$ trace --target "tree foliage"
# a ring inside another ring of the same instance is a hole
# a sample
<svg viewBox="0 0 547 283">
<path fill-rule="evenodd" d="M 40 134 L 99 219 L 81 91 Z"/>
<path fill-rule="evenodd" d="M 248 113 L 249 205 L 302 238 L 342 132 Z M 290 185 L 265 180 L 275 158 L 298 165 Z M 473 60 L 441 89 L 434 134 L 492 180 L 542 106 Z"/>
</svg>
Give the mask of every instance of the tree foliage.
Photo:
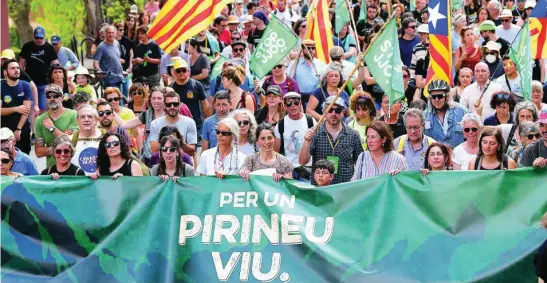
<svg viewBox="0 0 547 283">
<path fill-rule="evenodd" d="M 49 39 L 53 35 L 59 35 L 63 41 L 65 46 L 67 46 L 73 34 L 78 39 L 83 38 L 83 31 L 85 23 L 85 9 L 83 1 L 67 0 L 33 0 L 31 4 L 31 10 L 34 16 L 33 21 L 42 26 L 46 29 L 46 35 Z"/>
</svg>

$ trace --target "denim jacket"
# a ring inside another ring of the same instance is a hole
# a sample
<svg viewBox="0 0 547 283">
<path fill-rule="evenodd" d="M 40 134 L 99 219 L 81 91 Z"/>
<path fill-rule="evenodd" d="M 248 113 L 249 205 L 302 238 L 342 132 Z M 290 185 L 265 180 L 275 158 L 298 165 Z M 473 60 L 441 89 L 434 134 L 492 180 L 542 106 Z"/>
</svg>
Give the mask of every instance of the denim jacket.
<svg viewBox="0 0 547 283">
<path fill-rule="evenodd" d="M 439 142 L 441 142 L 449 145 L 453 148 L 464 142 L 464 138 L 462 125 L 460 123 L 464 115 L 470 112 L 464 106 L 456 102 L 455 105 L 447 110 L 447 115 L 448 128 L 447 135 L 444 134 L 443 127 L 439 120 L 435 116 L 434 110 L 430 107 L 424 112 L 426 121 L 425 126 L 425 135 L 429 136 Z"/>
</svg>

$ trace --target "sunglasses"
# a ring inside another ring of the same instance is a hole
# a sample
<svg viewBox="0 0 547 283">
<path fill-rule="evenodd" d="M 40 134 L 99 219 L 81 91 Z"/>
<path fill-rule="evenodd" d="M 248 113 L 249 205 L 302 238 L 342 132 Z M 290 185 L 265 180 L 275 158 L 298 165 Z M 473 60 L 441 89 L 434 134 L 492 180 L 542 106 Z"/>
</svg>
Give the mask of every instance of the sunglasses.
<svg viewBox="0 0 547 283">
<path fill-rule="evenodd" d="M 226 131 L 224 131 L 216 130 L 216 135 L 229 136 L 233 135 L 232 134 L 232 132 Z"/>
<path fill-rule="evenodd" d="M 295 99 L 295 100 L 286 101 L 285 103 L 286 107 L 291 107 L 293 105 L 298 105 L 300 104 L 300 100 L 299 99 Z"/>
<path fill-rule="evenodd" d="M 404 74 L 403 77 L 403 79 L 407 79 L 410 77 L 408 75 Z"/>
<path fill-rule="evenodd" d="M 116 98 L 111 98 L 106 100 L 110 103 L 112 103 L 114 101 L 120 101 L 120 98 L 118 97 L 114 97 Z"/>
<path fill-rule="evenodd" d="M 242 121 L 237 121 L 237 122 L 240 127 L 243 126 L 247 126 L 251 123 L 250 122 L 249 120 L 240 120 Z"/>
<path fill-rule="evenodd" d="M 144 94 L 143 91 L 135 91 L 130 94 L 135 95 L 136 95 L 140 96 Z"/>
<path fill-rule="evenodd" d="M 172 102 L 168 103 L 165 103 L 165 104 L 167 108 L 174 107 L 179 107 L 180 103 L 181 102 Z"/>
<path fill-rule="evenodd" d="M 55 152 L 57 155 L 64 154 L 66 155 L 70 153 L 71 152 L 70 149 L 56 149 Z"/>
<path fill-rule="evenodd" d="M 285 66 L 282 65 L 277 65 L 272 69 L 281 69 Z"/>
<path fill-rule="evenodd" d="M 474 127 L 470 128 L 464 128 L 464 132 L 468 133 L 472 131 L 473 132 L 477 132 L 478 130 L 478 128 Z"/>
<path fill-rule="evenodd" d="M 304 48 L 308 47 L 307 48 L 307 49 L 312 50 L 316 50 L 315 46 L 307 46 L 305 47 Z"/>
<path fill-rule="evenodd" d="M 510 95 L 508 94 L 503 93 L 499 93 L 495 96 L 499 99 L 509 99 Z"/>
<path fill-rule="evenodd" d="M 527 137 L 530 141 L 531 140 L 535 137 L 535 138 L 539 139 L 541 138 L 541 134 L 537 133 L 533 134 L 528 134 Z"/>
<path fill-rule="evenodd" d="M 242 52 L 246 49 L 244 48 L 233 48 L 233 50 L 232 48 L 233 52 Z"/>
<path fill-rule="evenodd" d="M 11 159 L 7 158 L 2 158 L 1 161 L 2 164 L 7 164 L 11 162 Z"/>
<path fill-rule="evenodd" d="M 416 26 L 409 26 L 406 28 L 415 29 L 416 29 Z"/>
<path fill-rule="evenodd" d="M 178 74 L 182 74 L 187 72 L 189 70 L 185 68 L 178 68 L 180 69 L 177 69 L 174 71 Z"/>
<path fill-rule="evenodd" d="M 444 94 L 438 94 L 436 95 L 431 95 L 431 99 L 434 100 L 440 100 L 446 97 L 445 96 Z"/>
<path fill-rule="evenodd" d="M 328 113 L 332 113 L 335 112 L 337 114 L 341 114 L 343 110 L 342 108 L 330 108 L 328 112 Z"/>
<path fill-rule="evenodd" d="M 118 31 L 122 32 L 126 31 L 123 29 L 118 29 Z"/>
<path fill-rule="evenodd" d="M 511 21 L 511 19 L 502 19 L 501 22 L 505 22 L 506 23 Z"/>
<path fill-rule="evenodd" d="M 42 40 L 45 38 L 36 37 L 33 39 L 38 40 Z"/>
<path fill-rule="evenodd" d="M 308 26 L 305 25 L 301 25 L 300 28 L 306 28 Z"/>
<path fill-rule="evenodd" d="M 112 114 L 113 112 L 111 110 L 107 110 L 105 111 L 98 111 L 98 116 L 101 117 L 106 115 L 108 116 Z"/>
<path fill-rule="evenodd" d="M 167 152 L 174 153 L 177 149 L 178 148 L 173 146 L 169 147 L 164 146 L 160 148 L 162 152 Z"/>
<path fill-rule="evenodd" d="M 59 94 L 47 94 L 45 95 L 47 99 L 53 99 L 51 98 L 56 99 L 57 99 L 63 96 Z"/>
<path fill-rule="evenodd" d="M 498 56 L 497 55 L 498 52 L 494 51 L 487 51 L 489 52 L 485 52 L 485 54 L 490 55 Z"/>
<path fill-rule="evenodd" d="M 105 142 L 104 144 L 106 148 L 116 147 L 120 145 L 120 141 L 114 141 L 112 142 Z"/>
</svg>

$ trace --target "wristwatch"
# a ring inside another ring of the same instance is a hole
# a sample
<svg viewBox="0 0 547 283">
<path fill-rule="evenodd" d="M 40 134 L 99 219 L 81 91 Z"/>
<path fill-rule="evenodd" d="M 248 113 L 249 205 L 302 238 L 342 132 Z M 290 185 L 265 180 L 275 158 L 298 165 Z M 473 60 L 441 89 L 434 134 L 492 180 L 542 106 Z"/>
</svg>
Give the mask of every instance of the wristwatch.
<svg viewBox="0 0 547 283">
<path fill-rule="evenodd" d="M 48 131 L 52 133 L 55 131 L 56 127 L 55 126 L 51 126 L 53 127 L 48 128 Z"/>
</svg>

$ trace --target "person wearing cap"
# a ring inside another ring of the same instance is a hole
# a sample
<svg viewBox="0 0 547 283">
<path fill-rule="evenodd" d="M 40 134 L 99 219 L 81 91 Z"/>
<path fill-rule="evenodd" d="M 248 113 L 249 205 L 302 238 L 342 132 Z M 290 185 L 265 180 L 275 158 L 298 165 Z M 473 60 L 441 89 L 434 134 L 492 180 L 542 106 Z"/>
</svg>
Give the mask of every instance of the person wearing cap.
<svg viewBox="0 0 547 283">
<path fill-rule="evenodd" d="M 241 17 L 240 19 L 242 26 L 243 24 L 242 37 L 242 41 L 243 39 L 246 43 L 249 34 L 253 27 L 253 20 L 252 15 L 247 15 Z M 256 4 L 254 2 L 250 2 L 249 5 L 254 4 Z"/>
<path fill-rule="evenodd" d="M 286 69 L 289 63 L 288 59 L 284 59 L 276 65 L 272 70 L 272 75 L 266 76 L 263 81 L 261 89 L 262 91 L 267 90 L 269 86 L 275 85 L 279 86 L 283 95 L 289 92 L 295 92 L 300 93 L 300 90 L 296 81 L 296 80 L 286 75 Z"/>
<path fill-rule="evenodd" d="M 13 59 L 8 59 L 2 63 L 2 72 L 5 78 L 1 83 L 1 88 L 0 112 L 2 119 L 2 126 L 7 127 L 13 132 L 17 147 L 27 154 L 30 153 L 31 148 L 30 139 L 30 134 L 31 130 L 28 118 L 31 109 L 32 91 L 31 85 L 27 82 L 23 81 L 19 79 L 20 71 L 18 62 Z"/>
<path fill-rule="evenodd" d="M 490 102 L 492 99 L 493 94 L 503 90 L 502 86 L 493 81 L 489 81 L 490 72 L 487 64 L 483 62 L 479 62 L 475 67 L 475 77 L 476 81 L 465 88 L 461 95 L 460 102 L 463 106 L 467 108 L 470 112 L 478 114 L 484 120 L 495 113 L 495 110 L 490 106 Z M 487 84 L 489 88 L 486 88 Z"/>
<path fill-rule="evenodd" d="M 74 131 L 78 129 L 77 118 L 77 112 L 71 109 L 64 108 L 62 103 L 63 99 L 63 91 L 58 85 L 50 84 L 45 90 L 45 94 L 47 102 L 48 111 L 38 117 L 36 121 L 36 128 L 35 133 L 36 137 L 35 142 L 35 153 L 38 158 L 42 157 L 46 157 L 46 166 L 49 168 L 55 164 L 55 159 L 51 155 L 50 148 L 51 144 L 56 136 L 65 135 L 71 135 Z"/>
<path fill-rule="evenodd" d="M 504 74 L 494 80 L 497 83 L 502 87 L 504 91 L 508 92 L 513 94 L 516 102 L 517 103 L 525 100 L 522 92 L 521 77 L 519 73 L 516 68 L 515 64 L 509 56 L 510 55 L 506 55 L 503 59 L 503 68 Z"/>
<path fill-rule="evenodd" d="M 285 0 L 278 0 L 276 9 L 273 11 L 274 15 L 278 17 L 287 27 L 292 27 L 294 23 L 298 20 L 299 16 L 296 12 L 295 12 L 289 7 L 287 7 L 287 1 Z"/>
<path fill-rule="evenodd" d="M 306 107 L 306 113 L 311 115 L 314 119 L 319 120 L 323 112 L 322 104 L 328 97 L 333 96 L 337 96 L 339 90 L 337 89 L 343 84 L 342 80 L 342 76 L 341 67 L 336 63 L 330 63 L 327 68 L 322 78 L 321 85 L 317 89 L 313 91 L 308 104 Z M 346 91 L 342 90 L 339 97 L 346 103 L 346 106 L 349 105 L 349 96 Z M 349 113 L 345 111 L 344 115 L 349 115 Z"/>
<path fill-rule="evenodd" d="M 57 55 L 53 46 L 49 43 L 45 41 L 45 28 L 39 26 L 34 29 L 34 40 L 24 44 L 21 50 L 19 62 L 19 65 L 22 70 L 26 71 L 32 80 L 36 85 L 38 92 L 38 101 L 32 102 L 35 104 L 37 103 L 41 111 L 45 111 L 46 109 L 45 89 L 48 84 L 49 80 L 47 76 L 50 65 L 59 63 Z"/>
<path fill-rule="evenodd" d="M 139 11 L 138 6 L 134 4 L 133 3 L 130 7 L 129 11 L 129 15 L 131 15 L 135 17 L 136 18 L 138 17 Z"/>
<path fill-rule="evenodd" d="M 416 63 L 421 59 L 425 59 L 426 55 L 428 54 L 429 42 L 429 29 L 427 24 L 420 24 L 417 28 L 417 32 L 421 41 L 413 48 L 412 53 L 411 63 L 410 64 L 409 69 L 411 73 L 411 77 L 414 78 L 415 74 L 416 67 Z"/>
<path fill-rule="evenodd" d="M 489 41 L 486 45 L 484 49 L 483 48 L 484 53 L 483 55 L 484 61 L 487 65 L 492 78 L 494 79 L 498 78 L 503 75 L 503 69 L 502 65 L 503 63 L 500 56 L 502 56 L 500 52 L 501 45 L 493 41 Z"/>
<path fill-rule="evenodd" d="M 119 41 L 115 40 L 117 32 L 116 27 L 109 25 L 105 28 L 106 38 L 98 46 L 93 58 L 93 65 L 96 70 L 103 73 L 104 75 L 103 81 L 104 87 L 119 87 L 124 79 L 122 66 L 121 63 L 121 54 Z"/>
<path fill-rule="evenodd" d="M 247 41 L 248 42 L 250 51 L 252 52 L 255 46 L 257 46 L 265 31 L 266 27 L 269 22 L 268 18 L 264 12 L 260 11 L 256 11 L 252 16 L 253 16 L 253 23 L 255 27 L 254 28 L 250 30 Z"/>
<path fill-rule="evenodd" d="M 358 157 L 363 151 L 361 139 L 358 132 L 345 125 L 342 120 L 347 109 L 345 101 L 341 97 L 329 96 L 323 104 L 323 110 L 326 114 L 325 121 L 315 132 L 313 128 L 306 131 L 303 144 L 299 154 L 299 165 L 306 166 L 312 157 L 312 172 L 315 172 L 315 163 L 319 160 L 326 159 L 332 162 L 335 168 L 333 184 L 349 182 L 354 174 L 354 166 Z M 318 183 L 312 178 L 312 186 Z M 334 101 L 334 103 L 330 109 L 326 108 Z"/>
<path fill-rule="evenodd" d="M 137 33 L 140 43 L 134 48 L 134 57 L 132 61 L 133 65 L 133 72 L 135 77 L 145 77 L 148 79 L 150 87 L 159 86 L 160 81 L 159 70 L 159 66 L 162 52 L 158 45 L 155 42 L 151 41 L 147 33 L 148 31 L 148 26 L 142 25 L 137 28 Z"/>
<path fill-rule="evenodd" d="M 240 21 L 238 16 L 232 15 L 230 16 L 229 16 L 226 23 L 228 26 L 228 31 L 231 33 L 235 31 L 239 31 L 239 27 Z"/>
<path fill-rule="evenodd" d="M 533 143 L 529 144 L 525 149 L 521 160 L 520 161 L 519 165 L 526 167 L 530 167 L 531 166 L 539 168 L 545 168 L 547 165 L 547 110 L 544 109 L 540 112 L 538 121 L 539 125 L 539 129 L 541 134 L 541 139 L 539 139 Z"/>
<path fill-rule="evenodd" d="M 186 61 L 189 66 L 190 64 L 190 59 L 188 54 L 180 50 L 180 45 L 178 45 L 170 51 L 165 53 L 160 59 L 159 72 L 163 82 L 164 82 L 164 86 L 168 86 L 170 84 L 166 84 L 166 82 L 170 82 L 169 80 L 170 76 L 172 76 L 171 72 L 169 72 L 168 68 L 169 64 L 172 68 L 174 61 L 171 59 L 177 57 L 181 59 Z"/>
<path fill-rule="evenodd" d="M 468 68 L 473 70 L 476 64 L 482 60 L 482 54 L 480 48 L 476 43 L 475 35 L 471 27 L 463 27 L 460 33 L 462 41 L 461 46 L 456 49 L 454 59 L 455 69 L 458 73 L 462 68 Z"/>
<path fill-rule="evenodd" d="M 344 49 L 339 46 L 333 46 L 329 51 L 329 56 L 332 62 L 336 62 L 341 66 L 342 70 L 342 78 L 344 82 L 355 67 L 355 64 L 347 60 L 343 59 L 344 53 Z M 353 89 L 361 88 L 361 84 L 363 81 L 364 76 L 363 75 L 364 69 L 360 67 L 358 72 L 354 72 L 351 78 L 351 88 L 348 84 L 347 89 Z"/>
<path fill-rule="evenodd" d="M 255 113 L 257 124 L 268 123 L 274 126 L 283 118 L 285 114 L 285 110 L 283 106 L 282 99 L 283 94 L 280 86 L 276 85 L 270 85 L 266 90 L 264 97 L 263 107 L 257 110 Z"/>
<path fill-rule="evenodd" d="M 310 115 L 302 113 L 301 96 L 298 92 L 289 92 L 283 95 L 283 103 L 286 110 L 286 114 L 275 127 L 274 136 L 275 134 L 275 151 L 287 157 L 292 164 L 293 168 L 293 179 L 298 180 L 310 180 L 311 162 L 309 162 L 302 167 L 299 163 L 299 153 L 304 141 L 305 133 L 316 125 L 316 122 Z"/>
<path fill-rule="evenodd" d="M 486 47 L 486 45 L 489 41 L 493 41 L 501 45 L 499 52 L 500 52 L 501 56 L 508 54 L 510 43 L 506 40 L 500 37 L 496 34 L 496 25 L 493 21 L 489 20 L 486 20 L 480 24 L 479 29 L 480 34 L 484 41 L 481 45 Z"/>
<path fill-rule="evenodd" d="M 80 64 L 80 63 L 77 57 L 71 49 L 62 46 L 62 42 L 60 37 L 57 35 L 55 35 L 51 37 L 51 43 L 56 51 L 60 66 L 61 65 L 62 66 L 67 70 L 73 70 L 77 68 Z"/>
<path fill-rule="evenodd" d="M 13 132 L 7 127 L 0 128 L 0 149 L 8 151 L 12 154 L 14 159 L 12 166 L 11 171 L 20 173 L 26 176 L 33 175 L 38 175 L 39 173 L 35 164 L 33 160 L 25 153 L 16 147 L 16 140 Z"/>
<path fill-rule="evenodd" d="M 517 25 L 513 24 L 513 16 L 511 11 L 507 9 L 504 9 L 500 17 L 501 21 L 501 25 L 497 26 L 496 29 L 496 33 L 499 37 L 504 39 L 509 42 L 513 42 L 515 38 L 519 32 L 520 28 Z"/>
<path fill-rule="evenodd" d="M 416 36 L 417 30 L 416 32 L 417 26 L 417 21 L 411 18 L 406 18 L 408 19 L 403 20 L 401 29 L 403 30 L 403 35 L 399 39 L 399 43 L 401 59 L 402 63 L 406 66 L 410 66 L 412 57 L 413 48 L 419 43 L 420 43 L 420 39 Z"/>
<path fill-rule="evenodd" d="M 96 105 L 98 97 L 95 89 L 91 84 L 93 77 L 85 67 L 80 66 L 74 72 L 75 76 L 74 80 L 77 85 L 75 89 L 76 93 L 80 92 L 87 93 L 92 103 Z M 74 104 L 74 109 L 78 109 L 77 108 Z"/>
<path fill-rule="evenodd" d="M 441 80 L 433 80 L 428 86 L 428 90 L 430 99 L 426 111 L 424 111 L 425 121 L 425 129 L 424 134 L 439 142 L 449 145 L 453 148 L 464 142 L 464 137 L 461 123 L 463 116 L 470 111 L 459 103 L 455 103 L 449 95 L 450 87 L 447 81 Z M 482 71 L 487 71 L 486 66 L 482 66 Z M 485 63 L 480 63 L 476 66 L 480 65 Z M 478 90 L 477 86 L 474 87 Z"/>
<path fill-rule="evenodd" d="M 324 62 L 317 58 L 315 58 L 316 46 L 314 41 L 310 39 L 305 39 L 302 43 L 301 53 L 297 60 L 292 60 L 286 72 L 289 76 L 294 78 L 298 85 L 302 96 L 303 106 L 306 107 L 312 93 L 316 90 L 320 83 L 320 78 L 324 73 L 326 66 Z"/>
</svg>

